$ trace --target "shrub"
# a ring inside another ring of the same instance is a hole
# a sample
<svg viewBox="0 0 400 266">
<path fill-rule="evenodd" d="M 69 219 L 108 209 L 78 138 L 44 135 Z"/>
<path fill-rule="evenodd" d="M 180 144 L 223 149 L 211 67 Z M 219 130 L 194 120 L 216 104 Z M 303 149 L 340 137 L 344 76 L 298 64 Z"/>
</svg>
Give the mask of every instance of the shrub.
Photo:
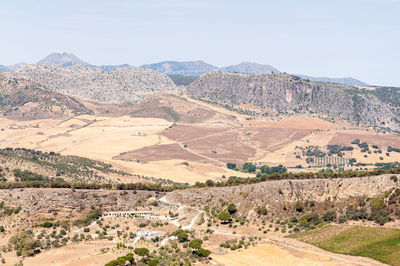
<svg viewBox="0 0 400 266">
<path fill-rule="evenodd" d="M 258 214 L 267 215 L 268 211 L 267 210 L 266 205 L 261 205 L 263 206 L 258 206 L 257 208 L 257 212 Z"/>
<path fill-rule="evenodd" d="M 340 215 L 338 221 L 339 223 L 343 223 L 347 221 L 347 219 L 346 215 Z"/>
<path fill-rule="evenodd" d="M 227 208 L 227 210 L 231 215 L 235 213 L 237 210 L 236 205 L 234 203 L 230 203 Z"/>
<path fill-rule="evenodd" d="M 296 211 L 298 212 L 302 212 L 303 210 L 303 203 L 300 201 L 296 201 L 295 206 Z"/>
<path fill-rule="evenodd" d="M 323 220 L 326 221 L 335 221 L 337 217 L 337 215 L 335 211 L 333 210 L 329 211 L 327 211 L 327 212 L 323 214 Z"/>
</svg>

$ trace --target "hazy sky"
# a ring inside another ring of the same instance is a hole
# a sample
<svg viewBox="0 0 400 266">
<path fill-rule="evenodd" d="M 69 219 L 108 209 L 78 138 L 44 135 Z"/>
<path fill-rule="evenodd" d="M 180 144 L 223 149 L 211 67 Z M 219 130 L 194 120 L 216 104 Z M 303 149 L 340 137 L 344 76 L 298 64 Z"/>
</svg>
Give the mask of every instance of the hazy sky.
<svg viewBox="0 0 400 266">
<path fill-rule="evenodd" d="M 319 76 L 340 77 L 351 76 L 372 84 L 400 86 L 400 0 L 306 0 L 242 1 L 228 0 L 70 0 L 0 0 L 0 64 L 7 65 L 19 62 L 34 63 L 52 52 L 72 52 L 85 61 L 94 64 L 115 64 L 128 63 L 136 66 L 163 60 L 202 60 L 218 66 L 234 64 L 244 61 L 251 61 L 266 64 L 271 64 L 282 71 Z"/>
</svg>

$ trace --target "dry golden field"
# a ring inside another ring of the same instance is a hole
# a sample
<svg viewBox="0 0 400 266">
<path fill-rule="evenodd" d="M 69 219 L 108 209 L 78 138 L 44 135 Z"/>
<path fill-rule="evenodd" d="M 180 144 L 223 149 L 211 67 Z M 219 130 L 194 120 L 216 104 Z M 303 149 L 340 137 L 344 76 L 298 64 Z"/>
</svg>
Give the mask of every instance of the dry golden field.
<svg viewBox="0 0 400 266">
<path fill-rule="evenodd" d="M 362 163 L 391 162 L 400 161 L 400 153 L 392 152 L 389 156 L 385 155 L 388 146 L 397 147 L 400 143 L 400 137 L 389 133 L 383 134 L 370 129 L 351 126 L 347 123 L 331 123 L 311 116 L 293 116 L 280 119 L 273 119 L 249 117 L 215 106 L 191 99 L 183 100 L 177 97 L 157 98 L 151 107 L 166 102 L 176 116 L 181 118 L 177 122 L 163 111 L 152 113 L 146 105 L 131 113 L 116 112 L 108 116 L 99 111 L 94 115 L 82 115 L 63 120 L 54 120 L 48 119 L 28 121 L 16 121 L 0 118 L 0 148 L 9 147 L 22 147 L 45 151 L 52 151 L 67 155 L 77 155 L 112 163 L 116 168 L 134 174 L 169 179 L 177 182 L 192 183 L 234 175 L 245 177 L 253 175 L 230 170 L 225 167 L 227 162 L 242 164 L 247 161 L 273 166 L 281 164 L 287 167 L 293 167 L 300 165 L 307 167 L 304 156 L 297 158 L 301 147 L 318 146 L 322 148 L 334 144 L 349 146 L 352 141 L 357 138 L 371 145 L 378 145 L 383 152 L 382 154 L 373 153 L 366 156 L 357 146 L 353 151 L 345 153 L 345 158 L 353 158 Z M 307 168 L 308 171 L 318 171 L 318 168 Z M 297 168 L 290 171 L 302 171 Z"/>
</svg>

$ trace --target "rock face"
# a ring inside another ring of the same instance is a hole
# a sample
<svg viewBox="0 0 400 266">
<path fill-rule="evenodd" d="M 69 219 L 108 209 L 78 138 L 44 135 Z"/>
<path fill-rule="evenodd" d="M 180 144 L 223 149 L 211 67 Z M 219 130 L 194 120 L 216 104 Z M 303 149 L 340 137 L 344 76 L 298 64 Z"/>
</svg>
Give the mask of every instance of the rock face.
<svg viewBox="0 0 400 266">
<path fill-rule="evenodd" d="M 266 204 L 270 206 L 279 205 L 286 203 L 294 203 L 297 201 L 311 201 L 322 202 L 335 199 L 339 201 L 344 201 L 352 197 L 362 196 L 375 197 L 394 187 L 398 187 L 399 183 L 396 183 L 390 179 L 390 175 L 384 175 L 371 177 L 351 178 L 329 179 L 291 180 L 270 181 L 257 184 L 227 187 L 217 187 L 211 188 L 191 189 L 179 191 L 173 191 L 166 196 L 169 202 L 177 203 L 200 207 L 205 204 L 211 206 L 219 204 L 219 199 L 229 202 L 235 203 L 241 211 L 248 211 L 259 205 Z"/>
<path fill-rule="evenodd" d="M 151 69 L 159 73 L 167 75 L 173 75 L 194 76 L 200 76 L 202 73 L 218 71 L 218 67 L 208 64 L 203 61 L 190 61 L 186 62 L 168 61 L 161 62 L 152 64 L 142 65 L 141 68 Z"/>
<path fill-rule="evenodd" d="M 50 65 L 55 64 L 53 65 L 67 66 L 78 65 L 85 66 L 89 66 L 89 64 L 83 61 L 73 54 L 64 52 L 65 53 L 53 53 L 44 58 L 37 63 L 37 64 L 42 65 Z"/>
<path fill-rule="evenodd" d="M 393 113 L 385 104 L 376 97 L 369 93 L 361 91 L 353 87 L 332 83 L 321 83 L 304 80 L 296 76 L 285 74 L 263 74 L 259 75 L 253 74 L 213 73 L 204 74 L 187 88 L 187 93 L 196 98 L 202 98 L 223 104 L 229 104 L 233 105 L 248 104 L 258 107 L 266 111 L 272 111 L 280 113 L 294 112 L 297 113 L 309 114 L 313 113 L 327 115 L 331 118 L 338 118 L 356 124 L 389 128 L 392 130 L 399 130 L 399 126 Z"/>
<path fill-rule="evenodd" d="M 243 62 L 237 65 L 233 65 L 225 67 L 220 68 L 220 71 L 223 72 L 241 73 L 258 74 L 262 74 L 277 73 L 281 72 L 279 70 L 269 65 L 265 65 L 249 62 Z"/>
<path fill-rule="evenodd" d="M 176 93 L 178 89 L 171 79 L 166 76 L 156 73 L 151 70 L 145 69 L 126 67 L 107 72 L 97 68 L 87 67 L 77 65 L 69 67 L 64 67 L 56 65 L 49 65 L 45 66 L 39 65 L 24 65 L 19 68 L 6 74 L 10 78 L 23 78 L 41 84 L 48 90 L 79 97 L 104 103 L 124 104 L 127 103 L 137 103 L 143 101 L 142 95 L 160 92 Z"/>
<path fill-rule="evenodd" d="M 0 76 L 0 115 L 11 119 L 26 120 L 52 118 L 61 118 L 71 115 L 88 114 L 93 113 L 74 98 L 57 93 L 45 90 L 39 85 L 23 79 L 8 79 L 3 76 Z"/>
</svg>

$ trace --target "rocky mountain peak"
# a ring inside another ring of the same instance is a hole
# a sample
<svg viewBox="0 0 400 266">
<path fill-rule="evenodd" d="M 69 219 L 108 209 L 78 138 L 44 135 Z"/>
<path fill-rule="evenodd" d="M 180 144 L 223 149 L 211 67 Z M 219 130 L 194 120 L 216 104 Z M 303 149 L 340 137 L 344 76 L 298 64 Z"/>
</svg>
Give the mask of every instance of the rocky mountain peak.
<svg viewBox="0 0 400 266">
<path fill-rule="evenodd" d="M 64 53 L 53 53 L 47 56 L 38 62 L 37 64 L 42 65 L 52 65 L 69 66 L 76 65 L 89 66 L 89 64 L 88 63 L 83 61 L 72 53 L 62 52 Z"/>
</svg>

